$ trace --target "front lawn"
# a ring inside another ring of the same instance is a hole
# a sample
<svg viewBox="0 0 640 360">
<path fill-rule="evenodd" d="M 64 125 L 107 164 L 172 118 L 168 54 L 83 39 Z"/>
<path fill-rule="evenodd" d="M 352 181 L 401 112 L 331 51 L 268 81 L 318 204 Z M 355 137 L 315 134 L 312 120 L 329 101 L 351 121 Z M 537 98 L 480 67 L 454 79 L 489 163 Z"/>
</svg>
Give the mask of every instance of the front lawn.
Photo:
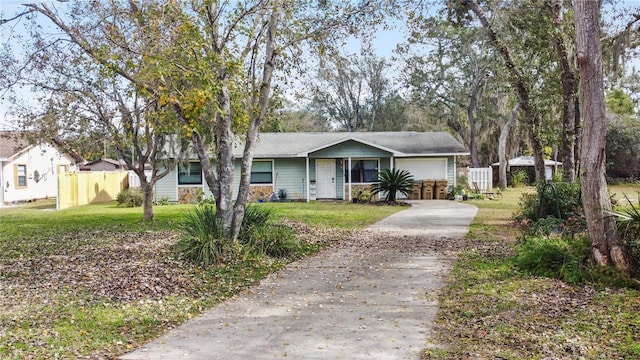
<svg viewBox="0 0 640 360">
<path fill-rule="evenodd" d="M 50 200 L 0 209 L 0 359 L 103 358 L 112 358 L 137 347 L 256 282 L 296 258 L 274 259 L 266 257 L 252 257 L 240 262 L 205 269 L 195 266 L 179 257 L 174 247 L 180 237 L 179 227 L 186 213 L 193 209 L 193 205 L 154 206 L 156 220 L 149 224 L 141 222 L 142 208 L 118 208 L 115 203 L 96 204 L 55 212 L 55 203 Z M 277 217 L 288 222 L 303 234 L 302 239 L 314 239 L 313 243 L 303 247 L 298 256 L 308 254 L 359 229 L 404 208 L 400 207 L 382 207 L 354 204 L 312 202 L 308 203 L 267 203 L 259 205 L 273 208 Z"/>
</svg>

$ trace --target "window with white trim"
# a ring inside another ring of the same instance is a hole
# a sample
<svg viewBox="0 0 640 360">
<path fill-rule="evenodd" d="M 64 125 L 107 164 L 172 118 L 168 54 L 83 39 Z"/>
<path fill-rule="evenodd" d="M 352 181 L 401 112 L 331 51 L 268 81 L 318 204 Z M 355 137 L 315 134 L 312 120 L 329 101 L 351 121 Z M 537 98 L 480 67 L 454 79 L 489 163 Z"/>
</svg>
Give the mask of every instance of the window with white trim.
<svg viewBox="0 0 640 360">
<path fill-rule="evenodd" d="M 273 161 L 255 161 L 252 163 L 251 176 L 251 181 L 250 179 L 251 184 L 271 184 L 273 181 Z"/>
</svg>

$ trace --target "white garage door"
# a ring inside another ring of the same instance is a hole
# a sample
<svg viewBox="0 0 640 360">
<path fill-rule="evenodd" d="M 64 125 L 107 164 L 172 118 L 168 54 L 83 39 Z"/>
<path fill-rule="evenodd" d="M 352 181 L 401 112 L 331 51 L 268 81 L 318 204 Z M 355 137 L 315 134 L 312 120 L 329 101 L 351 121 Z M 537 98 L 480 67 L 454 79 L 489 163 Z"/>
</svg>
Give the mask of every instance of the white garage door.
<svg viewBox="0 0 640 360">
<path fill-rule="evenodd" d="M 411 173 L 415 180 L 430 179 L 447 179 L 447 158 L 442 159 L 438 158 L 439 159 L 396 159 L 395 164 L 397 169 L 407 170 Z"/>
</svg>

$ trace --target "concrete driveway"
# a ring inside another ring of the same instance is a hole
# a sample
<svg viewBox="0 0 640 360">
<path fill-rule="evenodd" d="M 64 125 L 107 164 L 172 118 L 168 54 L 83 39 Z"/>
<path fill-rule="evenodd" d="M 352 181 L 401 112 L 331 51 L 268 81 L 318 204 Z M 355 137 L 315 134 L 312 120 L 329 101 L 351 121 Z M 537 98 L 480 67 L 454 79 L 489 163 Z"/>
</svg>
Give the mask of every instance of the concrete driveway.
<svg viewBox="0 0 640 360">
<path fill-rule="evenodd" d="M 420 352 L 426 345 L 438 307 L 437 296 L 450 269 L 450 260 L 438 253 L 438 244 L 465 236 L 469 225 L 478 210 L 475 206 L 452 201 L 411 201 L 412 206 L 377 223 L 351 242 L 330 248 L 316 255 L 291 264 L 254 287 L 216 306 L 140 349 L 125 355 L 121 359 L 340 359 L 417 359 Z"/>
</svg>

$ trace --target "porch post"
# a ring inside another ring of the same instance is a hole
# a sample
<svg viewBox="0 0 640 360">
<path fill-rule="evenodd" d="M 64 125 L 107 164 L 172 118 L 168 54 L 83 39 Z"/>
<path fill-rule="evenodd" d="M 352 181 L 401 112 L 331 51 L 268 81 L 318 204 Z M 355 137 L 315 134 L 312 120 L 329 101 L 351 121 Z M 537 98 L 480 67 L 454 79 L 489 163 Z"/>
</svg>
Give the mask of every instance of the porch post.
<svg viewBox="0 0 640 360">
<path fill-rule="evenodd" d="M 306 159 L 306 186 L 305 184 L 306 192 L 306 201 L 309 202 L 310 200 L 310 187 L 309 168 L 309 158 L 307 154 L 305 161 Z"/>
<path fill-rule="evenodd" d="M 348 185 L 349 201 L 350 203 L 353 199 L 352 198 L 352 176 L 351 172 L 352 164 L 352 160 L 351 156 L 349 156 L 348 161 L 348 169 L 347 167 L 348 175 Z"/>
<path fill-rule="evenodd" d="M 452 184 L 453 182 L 453 187 L 454 189 L 457 185 L 457 166 L 456 155 L 454 155 L 453 158 L 453 179 Z"/>
<path fill-rule="evenodd" d="M 394 158 L 392 155 L 390 158 L 390 169 L 393 170 L 394 170 L 395 166 L 394 165 Z"/>
</svg>

